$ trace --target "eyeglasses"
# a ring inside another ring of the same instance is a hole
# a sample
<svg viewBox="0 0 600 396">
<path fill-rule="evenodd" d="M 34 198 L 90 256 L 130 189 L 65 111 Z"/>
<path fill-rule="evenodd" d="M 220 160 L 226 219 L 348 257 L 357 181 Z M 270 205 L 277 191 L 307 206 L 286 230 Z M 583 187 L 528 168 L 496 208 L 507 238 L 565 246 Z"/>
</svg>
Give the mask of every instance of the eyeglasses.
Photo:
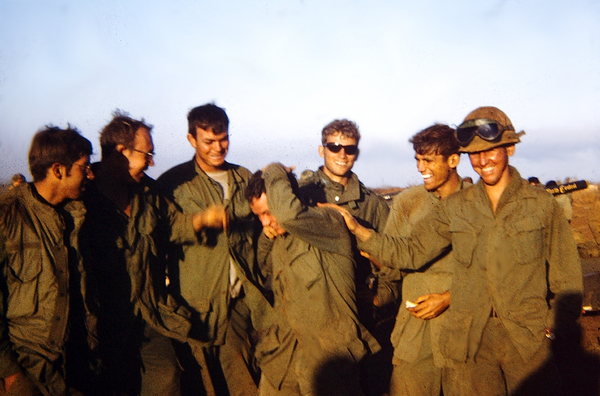
<svg viewBox="0 0 600 396">
<path fill-rule="evenodd" d="M 356 145 L 342 145 L 339 143 L 335 142 L 330 142 L 323 145 L 325 147 L 330 151 L 333 153 L 338 153 L 343 148 L 346 154 L 349 155 L 355 155 L 358 151 L 358 146 Z"/>
<path fill-rule="evenodd" d="M 460 125 L 456 130 L 456 135 L 458 142 L 461 146 L 465 146 L 469 144 L 477 134 L 481 138 L 487 141 L 492 141 L 500 137 L 503 132 L 507 130 L 514 130 L 514 128 L 510 125 L 506 127 L 499 125 L 496 121 L 488 119 L 482 118 L 481 119 L 469 120 Z"/>
<path fill-rule="evenodd" d="M 132 151 L 138 152 L 143 154 L 147 157 L 151 159 L 154 157 L 155 153 L 151 152 L 147 152 L 133 148 Z"/>
<path fill-rule="evenodd" d="M 73 165 L 75 165 L 79 167 L 87 174 L 92 174 L 92 168 L 90 164 L 82 165 L 77 163 L 73 163 Z"/>
</svg>

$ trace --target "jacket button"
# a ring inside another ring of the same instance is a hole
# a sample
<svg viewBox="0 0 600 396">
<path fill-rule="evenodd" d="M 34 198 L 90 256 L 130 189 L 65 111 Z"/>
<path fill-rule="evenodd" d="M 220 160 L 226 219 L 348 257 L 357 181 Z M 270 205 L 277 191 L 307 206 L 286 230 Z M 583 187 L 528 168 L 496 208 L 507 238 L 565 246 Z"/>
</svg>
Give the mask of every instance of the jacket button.
<svg viewBox="0 0 600 396">
<path fill-rule="evenodd" d="M 340 197 L 339 199 L 339 196 L 336 196 L 335 199 L 336 202 L 339 201 Z"/>
</svg>

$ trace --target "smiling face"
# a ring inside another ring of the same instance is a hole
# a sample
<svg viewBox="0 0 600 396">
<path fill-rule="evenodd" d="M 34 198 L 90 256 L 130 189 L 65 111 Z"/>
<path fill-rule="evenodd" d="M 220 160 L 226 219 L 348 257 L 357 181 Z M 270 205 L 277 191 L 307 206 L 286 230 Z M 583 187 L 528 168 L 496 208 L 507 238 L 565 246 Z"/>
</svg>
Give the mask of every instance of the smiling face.
<svg viewBox="0 0 600 396">
<path fill-rule="evenodd" d="M 211 130 L 207 130 L 197 127 L 196 128 L 196 134 L 195 138 L 192 134 L 188 134 L 188 141 L 196 149 L 195 160 L 202 170 L 206 172 L 215 172 L 221 170 L 225 163 L 225 159 L 228 152 L 229 140 L 228 130 L 226 131 L 215 133 Z"/>
<path fill-rule="evenodd" d="M 319 153 L 322 158 L 324 158 L 324 165 L 323 172 L 332 180 L 346 186 L 355 161 L 359 154 L 357 153 L 351 155 L 347 154 L 345 149 L 340 149 L 340 151 L 336 153 L 333 152 L 325 146 L 319 146 Z M 326 143 L 337 143 L 344 146 L 353 145 L 357 145 L 356 139 L 347 137 L 340 133 L 336 133 L 327 137 Z"/>
<path fill-rule="evenodd" d="M 280 227 L 275 216 L 273 216 L 269 209 L 266 194 L 263 192 L 259 198 L 253 198 L 251 204 L 250 202 L 250 207 L 252 211 L 259 219 L 263 227 L 271 227 L 278 235 L 282 235 L 286 233 L 284 229 Z"/>
<path fill-rule="evenodd" d="M 514 154 L 515 146 L 511 145 L 512 146 L 506 146 L 496 147 L 489 150 L 473 153 L 469 153 L 469 159 L 474 170 L 481 178 L 487 187 L 493 187 L 497 186 L 502 188 L 507 185 L 510 179 L 509 166 L 509 157 Z"/>
<path fill-rule="evenodd" d="M 459 162 L 459 155 L 453 154 L 446 158 L 440 154 L 428 153 L 430 154 L 416 154 L 415 156 L 417 167 L 423 178 L 425 188 L 431 192 L 437 192 L 443 197 L 454 191 L 458 179 L 455 175 L 457 166 Z"/>
<path fill-rule="evenodd" d="M 154 166 L 154 162 L 153 158 L 154 148 L 152 138 L 148 129 L 144 128 L 139 128 L 136 133 L 132 149 L 124 148 L 122 149 L 122 153 L 127 159 L 129 163 L 129 173 L 132 179 L 136 182 L 140 182 L 145 174 L 145 172 L 150 166 Z"/>
</svg>

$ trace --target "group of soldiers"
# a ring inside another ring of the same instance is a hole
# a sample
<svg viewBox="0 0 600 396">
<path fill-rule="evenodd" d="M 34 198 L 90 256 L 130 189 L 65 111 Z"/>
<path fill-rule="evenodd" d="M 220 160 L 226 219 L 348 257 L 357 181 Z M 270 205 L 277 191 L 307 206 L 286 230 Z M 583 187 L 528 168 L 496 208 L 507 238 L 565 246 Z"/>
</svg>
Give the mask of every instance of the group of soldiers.
<svg viewBox="0 0 600 396">
<path fill-rule="evenodd" d="M 222 108 L 210 103 L 189 111 L 187 139 L 194 150 L 194 157 L 153 180 L 144 172 L 155 163 L 151 125 L 118 110 L 100 133 L 101 160 L 91 165 L 92 144 L 73 128 L 46 127 L 34 136 L 28 158 L 33 181 L 11 189 L 0 198 L 0 395 L 313 395 L 318 396 L 570 394 L 555 365 L 549 364 L 552 341 L 574 334 L 581 309 L 582 273 L 576 246 L 564 213 L 549 193 L 530 186 L 508 162 L 524 132 L 517 133 L 509 118 L 496 107 L 479 107 L 456 128 L 436 123 L 410 138 L 423 184 L 400 192 L 390 206 L 351 171 L 359 155 L 360 130 L 352 120 L 335 120 L 324 127 L 318 151 L 324 166 L 297 179 L 291 168 L 275 162 L 256 172 L 227 162 L 229 119 Z M 466 153 L 480 180 L 472 186 L 456 173 L 461 153 Z M 382 323 L 395 319 L 391 338 Z"/>
</svg>

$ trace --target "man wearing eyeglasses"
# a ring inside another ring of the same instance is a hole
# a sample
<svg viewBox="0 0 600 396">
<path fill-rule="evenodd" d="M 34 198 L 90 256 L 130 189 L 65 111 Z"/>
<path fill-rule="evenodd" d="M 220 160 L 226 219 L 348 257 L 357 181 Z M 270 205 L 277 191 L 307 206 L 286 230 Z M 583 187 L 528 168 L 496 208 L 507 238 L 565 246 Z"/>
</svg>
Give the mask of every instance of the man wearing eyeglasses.
<svg viewBox="0 0 600 396">
<path fill-rule="evenodd" d="M 142 120 L 134 120 L 126 113 L 117 110 L 99 135 L 103 160 L 93 165 L 95 177 L 83 198 L 87 211 L 81 230 L 82 254 L 85 266 L 89 269 L 88 288 L 93 297 L 88 300 L 97 313 L 97 356 L 100 361 L 99 371 L 100 381 L 96 394 L 158 395 L 180 396 L 180 370 L 172 340 L 186 341 L 191 329 L 190 314 L 184 307 L 179 306 L 168 292 L 166 277 L 166 252 L 170 241 L 181 243 L 194 243 L 201 220 L 199 215 L 185 215 L 178 211 L 175 205 L 157 193 L 154 181 L 144 173 L 154 162 L 154 146 L 151 134 L 152 127 Z"/>
<path fill-rule="evenodd" d="M 550 194 L 529 185 L 509 162 L 523 133 L 516 133 L 511 121 L 502 111 L 494 107 L 482 107 L 471 112 L 457 129 L 460 151 L 468 154 L 472 166 L 481 179 L 471 188 L 459 191 L 442 201 L 437 209 L 416 225 L 409 239 L 375 233 L 357 223 L 347 211 L 341 210 L 350 230 L 356 235 L 360 248 L 385 265 L 395 267 L 420 268 L 452 247 L 453 255 L 452 302 L 446 313 L 440 339 L 440 348 L 444 357 L 456 362 L 449 382 L 452 386 L 444 389 L 444 395 L 499 395 L 508 394 L 541 395 L 568 394 L 558 381 L 559 376 L 552 362 L 542 367 L 550 356 L 550 341 L 569 338 L 577 328 L 576 322 L 581 312 L 582 272 L 576 245 L 562 210 Z"/>
<path fill-rule="evenodd" d="M 358 145 L 361 137 L 358 126 L 352 121 L 345 119 L 337 119 L 326 125 L 322 131 L 322 141 L 318 148 L 319 155 L 323 158 L 324 164 L 310 176 L 300 181 L 299 197 L 309 205 L 319 203 L 333 203 L 345 208 L 366 227 L 373 228 L 379 232 L 383 231 L 389 211 L 389 207 L 384 199 L 363 184 L 352 170 L 353 166 L 359 155 Z M 389 281 L 389 276 L 380 276 L 377 282 L 373 282 L 374 277 L 370 261 L 361 255 L 354 246 L 354 256 L 356 263 L 355 281 L 356 285 L 358 316 L 361 323 L 370 331 L 374 332 L 384 346 L 384 350 L 376 355 L 368 357 L 362 364 L 364 386 L 376 393 L 386 392 L 390 373 L 381 371 L 377 366 L 387 367 L 391 358 L 391 348 L 388 344 L 389 330 L 378 336 L 376 330 L 377 321 L 383 317 L 381 310 L 376 314 L 374 303 L 394 301 L 398 293 L 398 283 Z M 390 317 L 395 315 L 395 309 L 388 305 Z M 379 359 L 385 360 L 381 364 L 374 361 Z"/>
<path fill-rule="evenodd" d="M 88 180 L 94 177 L 88 170 L 93 145 L 76 130 L 47 127 L 34 136 L 29 153 L 29 163 L 34 182 L 19 185 L 2 196 L 0 203 L 0 302 L 0 394 L 20 396 L 42 395 L 82 395 L 81 391 L 87 391 L 91 378 L 86 376 L 86 353 L 89 349 L 85 319 L 92 316 L 81 303 L 86 295 L 86 285 L 79 281 L 86 278 L 79 257 L 78 235 L 85 211 L 79 199 Z"/>
</svg>

